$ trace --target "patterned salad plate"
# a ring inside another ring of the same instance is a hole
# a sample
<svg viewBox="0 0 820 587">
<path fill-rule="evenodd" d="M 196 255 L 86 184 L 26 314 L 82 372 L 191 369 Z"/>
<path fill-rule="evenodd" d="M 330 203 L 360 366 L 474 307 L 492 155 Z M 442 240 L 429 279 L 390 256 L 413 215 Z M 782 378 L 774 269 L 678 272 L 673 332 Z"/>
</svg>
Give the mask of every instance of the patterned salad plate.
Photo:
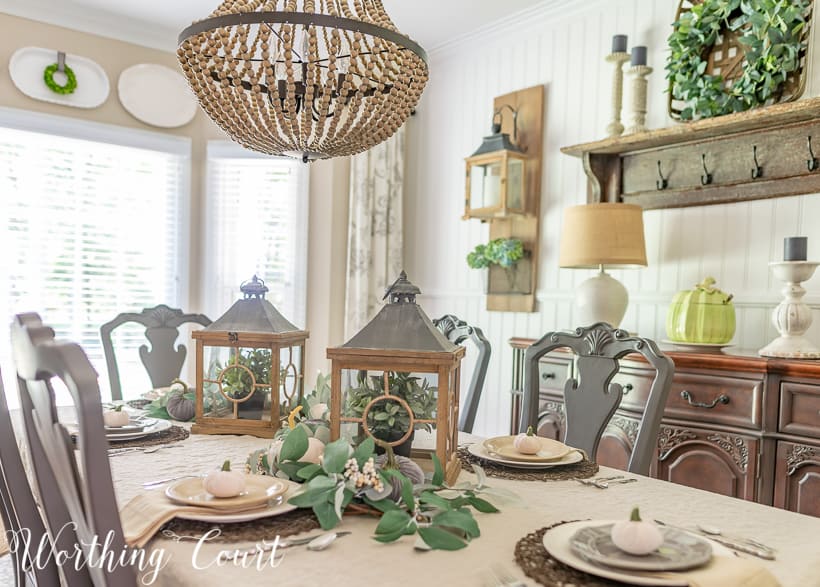
<svg viewBox="0 0 820 587">
<path fill-rule="evenodd" d="M 541 463 L 560 460 L 572 452 L 574 449 L 561 442 L 552 439 L 541 437 L 536 437 L 542 446 L 536 454 L 522 454 L 514 447 L 515 436 L 500 436 L 485 440 L 483 444 L 487 451 L 507 460 L 518 461 L 530 463 Z"/>
<path fill-rule="evenodd" d="M 631 555 L 618 548 L 613 542 L 610 536 L 613 523 L 580 528 L 570 539 L 570 545 L 575 553 L 599 564 L 629 570 L 652 571 L 678 571 L 697 567 L 707 563 L 712 558 L 712 549 L 710 544 L 697 536 L 668 527 L 660 528 L 664 536 L 664 543 L 655 551 L 643 556 Z"/>
<path fill-rule="evenodd" d="M 246 475 L 246 491 L 238 496 L 229 498 L 216 498 L 204 489 L 202 477 L 182 479 L 168 486 L 165 492 L 167 497 L 176 503 L 192 506 L 202 507 L 220 511 L 230 511 L 237 512 L 263 506 L 264 504 L 281 496 L 288 490 L 289 486 L 283 480 L 268 476 L 258 475 Z"/>
</svg>

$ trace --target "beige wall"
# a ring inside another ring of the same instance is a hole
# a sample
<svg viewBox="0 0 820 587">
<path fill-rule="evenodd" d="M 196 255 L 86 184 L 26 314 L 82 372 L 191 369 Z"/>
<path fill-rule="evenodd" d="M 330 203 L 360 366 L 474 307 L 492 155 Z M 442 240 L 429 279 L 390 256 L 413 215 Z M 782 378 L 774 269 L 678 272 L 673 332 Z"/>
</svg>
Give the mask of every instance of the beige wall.
<svg viewBox="0 0 820 587">
<path fill-rule="evenodd" d="M 131 116 L 118 101 L 116 87 L 119 74 L 125 69 L 137 63 L 158 63 L 177 70 L 177 60 L 174 54 L 0 13 L 0 106 L 15 108 L 187 137 L 192 139 L 191 194 L 190 203 L 191 228 L 190 235 L 191 264 L 188 270 L 189 298 L 186 310 L 201 311 L 202 299 L 200 295 L 201 271 L 205 261 L 200 255 L 204 220 L 204 178 L 207 139 L 225 139 L 224 135 L 200 110 L 190 124 L 174 129 L 163 129 L 144 124 Z M 348 179 L 348 162 L 344 160 L 331 160 L 312 164 L 311 171 L 308 288 L 309 292 L 307 326 L 311 333 L 307 355 L 308 382 L 312 385 L 316 369 L 326 370 L 324 356 L 327 345 L 341 343 L 341 325 L 343 321 Z M 12 54 L 18 49 L 27 46 L 47 47 L 87 57 L 98 63 L 108 75 L 111 90 L 105 103 L 95 109 L 81 109 L 34 100 L 18 90 L 10 78 L 7 65 Z"/>
</svg>

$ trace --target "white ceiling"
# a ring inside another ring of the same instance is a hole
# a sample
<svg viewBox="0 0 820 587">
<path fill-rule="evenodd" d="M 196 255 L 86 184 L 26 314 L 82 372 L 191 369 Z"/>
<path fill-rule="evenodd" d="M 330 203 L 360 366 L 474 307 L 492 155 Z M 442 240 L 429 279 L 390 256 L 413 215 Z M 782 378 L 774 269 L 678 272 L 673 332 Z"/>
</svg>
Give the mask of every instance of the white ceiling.
<svg viewBox="0 0 820 587">
<path fill-rule="evenodd" d="M 175 50 L 178 33 L 193 21 L 206 17 L 221 0 L 0 0 L 0 11 L 100 35 L 167 50 Z M 417 41 L 428 51 L 509 15 L 535 6 L 544 0 L 383 0 L 384 7 L 400 31 Z"/>
</svg>

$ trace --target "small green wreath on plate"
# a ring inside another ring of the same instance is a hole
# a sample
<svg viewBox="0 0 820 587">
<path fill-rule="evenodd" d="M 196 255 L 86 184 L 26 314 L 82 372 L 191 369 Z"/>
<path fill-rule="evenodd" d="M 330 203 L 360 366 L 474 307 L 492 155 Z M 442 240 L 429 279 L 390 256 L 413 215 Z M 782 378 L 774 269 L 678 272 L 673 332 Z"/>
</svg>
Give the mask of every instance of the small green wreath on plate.
<svg viewBox="0 0 820 587">
<path fill-rule="evenodd" d="M 77 86 L 77 81 L 76 76 L 73 71 L 68 65 L 64 65 L 64 72 L 67 78 L 65 85 L 59 85 L 53 78 L 54 74 L 58 69 L 58 64 L 54 63 L 46 67 L 43 75 L 46 86 L 55 93 L 63 95 L 67 95 L 73 93 Z"/>
<path fill-rule="evenodd" d="M 670 52 L 666 67 L 672 98 L 683 102 L 680 118 L 684 120 L 717 116 L 747 110 L 775 98 L 789 75 L 800 68 L 801 58 L 807 44 L 802 34 L 811 10 L 812 0 L 704 0 L 679 15 L 668 40 Z M 706 73 L 709 50 L 716 42 L 721 30 L 741 31 L 740 42 L 745 46 L 744 71 L 728 88 L 722 76 Z"/>
</svg>

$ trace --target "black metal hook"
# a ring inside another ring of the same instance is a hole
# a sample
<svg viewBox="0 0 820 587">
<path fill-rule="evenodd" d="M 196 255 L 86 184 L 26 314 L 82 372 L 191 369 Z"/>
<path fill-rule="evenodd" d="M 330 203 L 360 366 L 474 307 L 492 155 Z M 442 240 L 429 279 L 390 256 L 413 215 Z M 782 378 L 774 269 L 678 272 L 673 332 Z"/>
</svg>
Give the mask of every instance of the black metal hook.
<svg viewBox="0 0 820 587">
<path fill-rule="evenodd" d="M 665 190 L 668 186 L 668 179 L 664 177 L 662 172 L 661 161 L 658 159 L 657 164 L 659 180 L 656 181 L 656 186 L 658 190 Z"/>
<path fill-rule="evenodd" d="M 753 156 L 755 167 L 751 171 L 751 175 L 752 179 L 757 179 L 763 176 L 763 169 L 760 165 L 757 158 L 757 148 L 755 144 L 753 147 Z"/>
<path fill-rule="evenodd" d="M 820 163 L 813 153 L 811 138 L 810 134 L 807 138 L 808 149 L 810 158 L 806 161 L 808 170 L 811 172 L 816 171 L 820 167 Z"/>
<path fill-rule="evenodd" d="M 706 185 L 711 184 L 713 180 L 713 176 L 709 171 L 706 166 L 705 159 L 705 154 L 702 154 L 702 165 L 704 173 L 701 177 L 701 184 Z"/>
</svg>

